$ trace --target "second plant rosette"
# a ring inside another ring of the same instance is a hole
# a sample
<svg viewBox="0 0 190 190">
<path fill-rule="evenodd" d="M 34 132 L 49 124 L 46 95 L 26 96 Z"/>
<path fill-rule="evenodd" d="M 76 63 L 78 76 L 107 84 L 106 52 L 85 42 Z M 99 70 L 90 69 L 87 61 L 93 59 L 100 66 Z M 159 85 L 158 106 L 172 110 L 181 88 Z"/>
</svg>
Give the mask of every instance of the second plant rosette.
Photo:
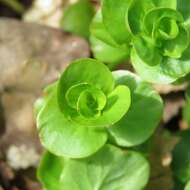
<svg viewBox="0 0 190 190">
<path fill-rule="evenodd" d="M 135 69 L 142 78 L 150 82 L 157 83 L 171 83 L 184 76 L 190 72 L 190 41 L 189 32 L 190 4 L 188 0 L 170 0 L 166 1 L 158 0 L 109 0 L 103 0 L 101 9 L 94 18 L 91 28 L 91 42 L 93 51 L 96 57 L 101 60 L 107 62 L 119 62 L 122 60 L 126 60 L 130 57 L 133 65 Z M 110 52 L 112 59 L 109 58 Z"/>
<path fill-rule="evenodd" d="M 134 75 L 126 71 L 117 71 L 112 73 L 105 65 L 98 61 L 93 59 L 81 59 L 74 62 L 67 67 L 57 82 L 46 89 L 45 94 L 46 94 L 41 107 L 37 116 L 37 124 L 41 141 L 45 148 L 49 151 L 58 156 L 64 156 L 74 158 L 86 157 L 96 152 L 105 145 L 108 139 L 122 146 L 133 146 L 144 142 L 153 132 L 159 121 L 162 111 L 162 102 L 158 94 L 153 90 L 149 84 L 142 82 Z M 145 126 L 139 126 L 139 122 L 142 122 L 144 114 L 151 114 Z M 144 107 L 154 103 L 154 111 L 151 107 L 144 111 Z"/>
</svg>

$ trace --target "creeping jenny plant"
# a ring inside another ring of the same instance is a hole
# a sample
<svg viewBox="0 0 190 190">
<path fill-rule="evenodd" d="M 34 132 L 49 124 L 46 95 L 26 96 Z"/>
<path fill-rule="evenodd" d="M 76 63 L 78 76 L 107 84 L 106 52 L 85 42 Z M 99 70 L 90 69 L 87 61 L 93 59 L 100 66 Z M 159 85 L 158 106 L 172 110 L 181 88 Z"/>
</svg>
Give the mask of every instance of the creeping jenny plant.
<svg viewBox="0 0 190 190">
<path fill-rule="evenodd" d="M 41 141 L 47 151 L 44 155 L 39 168 L 38 176 L 46 190 L 76 190 L 80 189 L 91 190 L 113 190 L 119 188 L 122 190 L 139 190 L 143 189 L 147 182 L 149 175 L 149 165 L 145 158 L 139 153 L 132 151 L 122 150 L 115 146 L 132 147 L 141 144 L 147 140 L 153 133 L 161 117 L 163 106 L 161 98 L 152 87 L 134 74 L 127 71 L 118 71 L 112 72 L 102 63 L 94 59 L 90 59 L 86 58 L 75 61 L 68 66 L 64 71 L 58 81 L 46 88 L 45 93 L 45 97 L 37 105 L 37 125 Z"/>
<path fill-rule="evenodd" d="M 102 3 L 101 9 L 97 14 L 94 19 L 91 26 L 91 42 L 95 57 L 101 60 L 109 63 L 118 62 L 122 60 L 125 60 L 130 57 L 133 65 L 135 69 L 142 78 L 148 81 L 156 83 L 170 83 L 184 76 L 190 72 L 190 45 L 189 30 L 190 8 L 190 2 L 187 0 L 130 0 L 103 0 Z"/>
</svg>

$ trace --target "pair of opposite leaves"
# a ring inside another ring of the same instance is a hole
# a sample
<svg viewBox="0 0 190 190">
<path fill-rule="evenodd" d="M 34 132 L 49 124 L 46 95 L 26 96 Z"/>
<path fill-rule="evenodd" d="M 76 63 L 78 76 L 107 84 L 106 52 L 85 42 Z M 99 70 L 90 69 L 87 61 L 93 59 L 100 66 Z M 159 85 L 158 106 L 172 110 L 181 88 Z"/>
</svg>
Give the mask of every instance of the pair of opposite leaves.
<svg viewBox="0 0 190 190">
<path fill-rule="evenodd" d="M 103 0 L 102 3 L 101 9 L 97 14 L 91 24 L 91 40 L 92 48 L 96 58 L 105 62 L 119 62 L 128 59 L 130 55 L 134 67 L 140 76 L 147 81 L 158 83 L 171 83 L 184 76 L 190 72 L 190 44 L 189 31 L 190 9 L 190 0 L 170 0 L 166 1 L 162 0 L 146 0 L 148 1 L 140 0 Z"/>
</svg>

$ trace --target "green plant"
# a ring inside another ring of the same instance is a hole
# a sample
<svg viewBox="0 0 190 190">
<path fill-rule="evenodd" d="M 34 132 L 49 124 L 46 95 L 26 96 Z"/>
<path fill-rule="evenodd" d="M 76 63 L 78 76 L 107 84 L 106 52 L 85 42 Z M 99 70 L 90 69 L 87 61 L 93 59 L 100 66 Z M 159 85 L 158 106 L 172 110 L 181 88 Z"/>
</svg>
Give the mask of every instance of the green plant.
<svg viewBox="0 0 190 190">
<path fill-rule="evenodd" d="M 143 81 L 137 76 L 127 71 L 119 71 L 111 72 L 105 65 L 98 61 L 93 59 L 82 59 L 75 61 L 66 68 L 58 81 L 46 88 L 44 98 L 37 102 L 36 106 L 38 130 L 42 144 L 49 152 L 45 153 L 40 165 L 38 175 L 46 190 L 53 190 L 62 189 L 63 185 L 65 190 L 90 189 L 106 190 L 120 187 L 121 190 L 141 190 L 147 182 L 149 174 L 149 167 L 147 162 L 140 153 L 129 150 L 122 150 L 118 147 L 133 147 L 143 143 L 152 135 L 160 120 L 162 114 L 163 106 L 161 98 L 151 86 L 151 85 Z M 73 182 L 73 176 L 76 176 Z"/>
<path fill-rule="evenodd" d="M 99 59 L 106 62 L 116 63 L 130 58 L 135 69 L 142 78 L 148 81 L 156 83 L 171 83 L 184 76 L 190 72 L 189 22 L 190 14 L 190 2 L 187 0 L 170 0 L 166 1 L 158 0 L 149 0 L 145 1 L 141 0 L 103 0 L 102 3 L 101 9 L 97 14 L 94 19 L 91 26 L 91 42 L 94 55 Z M 109 59 L 109 53 L 111 53 L 111 57 Z"/>
</svg>

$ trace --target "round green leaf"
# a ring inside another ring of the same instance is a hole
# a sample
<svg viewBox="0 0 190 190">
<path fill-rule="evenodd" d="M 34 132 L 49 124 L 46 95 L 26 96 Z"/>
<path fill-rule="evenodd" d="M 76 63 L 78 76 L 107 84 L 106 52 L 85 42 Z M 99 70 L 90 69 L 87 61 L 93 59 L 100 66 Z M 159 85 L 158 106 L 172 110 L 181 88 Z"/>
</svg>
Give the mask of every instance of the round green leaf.
<svg viewBox="0 0 190 190">
<path fill-rule="evenodd" d="M 84 91 L 80 96 L 78 102 L 78 108 L 77 106 L 78 112 L 79 112 L 81 116 L 85 117 L 86 119 L 95 118 L 99 116 L 101 115 L 99 114 L 101 114 L 99 110 L 92 108 L 96 103 L 94 99 L 91 94 L 87 91 Z M 91 104 L 92 106 L 88 105 Z"/>
<path fill-rule="evenodd" d="M 37 124 L 42 145 L 49 151 L 59 156 L 64 156 L 74 158 L 79 158 L 88 156 L 92 154 L 102 147 L 105 143 L 107 139 L 107 134 L 104 128 L 86 127 L 82 126 L 71 121 L 65 118 L 64 114 L 60 110 L 57 102 L 56 87 L 51 95 L 46 101 L 45 105 L 41 110 L 37 118 Z"/>
<path fill-rule="evenodd" d="M 112 127 L 108 129 L 112 137 L 116 143 L 121 146 L 128 146 L 128 147 L 140 144 L 144 142 L 152 135 L 156 128 L 161 118 L 163 109 L 163 104 L 161 99 L 157 92 L 151 87 L 151 85 L 141 80 L 135 75 L 129 72 L 125 71 L 115 71 L 114 74 L 116 81 L 116 85 L 126 85 L 130 88 L 131 94 L 131 105 L 128 112 L 125 115 L 119 122 L 115 123 Z"/>
<path fill-rule="evenodd" d="M 46 190 L 62 190 L 64 186 L 64 190 L 90 190 L 94 189 L 101 190 L 113 190 L 117 189 L 122 190 L 142 190 L 148 181 L 150 168 L 148 163 L 142 155 L 138 153 L 131 151 L 123 151 L 115 147 L 110 145 L 106 145 L 99 151 L 95 154 L 87 158 L 74 160 L 75 159 L 67 159 L 63 157 L 58 157 L 48 152 L 44 155 L 42 160 L 38 169 L 38 177 Z"/>
<path fill-rule="evenodd" d="M 124 190 L 142 190 L 145 186 L 148 180 L 149 176 L 149 164 L 141 154 L 131 151 L 127 151 L 125 152 L 115 147 L 110 145 L 106 145 L 99 151 L 95 154 L 87 158 L 83 159 L 76 160 L 72 159 L 67 160 L 62 157 L 63 162 L 65 166 L 60 166 L 63 170 L 57 178 L 58 185 L 66 190 L 117 190 L 115 189 Z M 42 159 L 42 163 L 44 167 L 39 167 L 39 172 L 41 175 L 41 180 L 46 190 L 58 190 L 60 189 L 52 189 L 51 186 L 48 186 L 48 178 L 46 174 L 54 170 L 49 170 L 47 165 L 49 162 L 45 163 Z M 53 155 L 49 153 L 45 155 L 45 156 L 52 160 L 51 165 L 54 166 L 54 162 L 56 159 L 52 159 Z M 54 174 L 51 175 L 55 176 Z"/>
</svg>

